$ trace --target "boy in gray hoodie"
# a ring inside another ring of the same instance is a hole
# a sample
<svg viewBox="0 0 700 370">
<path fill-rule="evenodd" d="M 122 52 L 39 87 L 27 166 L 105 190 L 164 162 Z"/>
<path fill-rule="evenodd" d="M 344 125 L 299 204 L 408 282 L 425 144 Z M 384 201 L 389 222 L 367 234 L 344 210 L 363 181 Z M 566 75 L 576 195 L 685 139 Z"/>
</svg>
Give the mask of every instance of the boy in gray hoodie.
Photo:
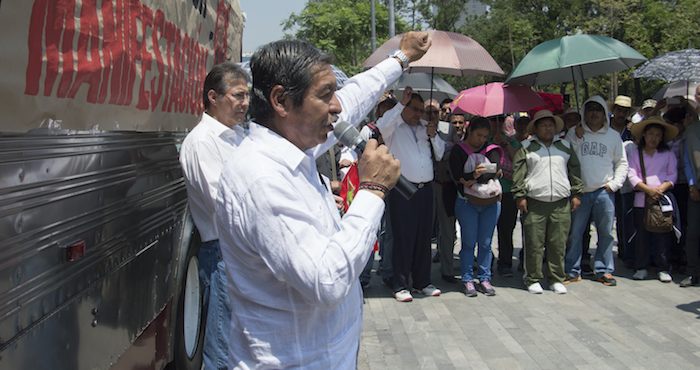
<svg viewBox="0 0 700 370">
<path fill-rule="evenodd" d="M 609 114 L 605 100 L 599 96 L 595 96 L 584 102 L 582 127 L 584 133 L 581 139 L 576 134 L 576 127 L 570 128 L 565 139 L 570 142 L 581 164 L 581 174 L 584 186 L 581 205 L 572 215 L 572 221 L 565 259 L 565 268 L 567 275 L 566 283 L 580 281 L 582 245 L 583 233 L 591 216 L 596 226 L 598 242 L 594 260 L 594 270 L 597 280 L 607 286 L 616 286 L 616 281 L 612 275 L 614 270 L 613 247 L 613 224 L 615 212 L 614 201 L 614 193 L 621 188 L 627 175 L 628 164 L 620 135 L 609 127 Z"/>
</svg>

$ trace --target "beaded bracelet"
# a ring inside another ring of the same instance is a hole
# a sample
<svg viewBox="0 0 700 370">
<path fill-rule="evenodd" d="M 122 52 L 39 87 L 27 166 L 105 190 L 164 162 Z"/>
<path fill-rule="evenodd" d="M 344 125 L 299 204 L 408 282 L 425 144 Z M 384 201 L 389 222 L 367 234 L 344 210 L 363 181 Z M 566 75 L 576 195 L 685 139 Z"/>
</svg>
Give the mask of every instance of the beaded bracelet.
<svg viewBox="0 0 700 370">
<path fill-rule="evenodd" d="M 361 182 L 359 185 L 359 189 L 362 190 L 362 189 L 379 191 L 383 193 L 385 195 L 389 192 L 389 188 L 384 185 L 374 182 Z"/>
</svg>

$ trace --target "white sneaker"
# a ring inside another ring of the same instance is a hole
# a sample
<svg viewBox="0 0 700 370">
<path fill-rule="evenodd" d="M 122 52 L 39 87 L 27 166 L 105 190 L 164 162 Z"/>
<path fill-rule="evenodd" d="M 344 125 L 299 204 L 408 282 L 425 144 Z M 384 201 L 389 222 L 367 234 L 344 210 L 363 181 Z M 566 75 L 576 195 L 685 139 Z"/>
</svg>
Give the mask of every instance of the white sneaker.
<svg viewBox="0 0 700 370">
<path fill-rule="evenodd" d="M 413 298 L 411 294 L 408 290 L 405 289 L 394 293 L 394 296 L 397 301 L 402 302 L 410 302 L 414 299 Z"/>
<path fill-rule="evenodd" d="M 429 285 L 422 289 L 418 291 L 420 293 L 426 296 L 429 296 L 436 297 L 441 295 L 441 290 L 437 288 L 434 285 L 430 284 Z"/>
<path fill-rule="evenodd" d="M 635 280 L 643 280 L 647 278 L 648 274 L 647 270 L 645 269 L 639 269 L 641 270 L 637 270 L 632 277 Z"/>
<path fill-rule="evenodd" d="M 553 284 L 552 284 L 551 288 L 554 293 L 557 294 L 566 294 L 568 291 L 564 284 L 558 282 Z"/>
<path fill-rule="evenodd" d="M 543 293 L 543 289 L 540 283 L 536 282 L 538 283 L 534 283 L 528 286 L 528 292 L 534 294 L 541 294 Z"/>
<path fill-rule="evenodd" d="M 658 273 L 658 278 L 661 282 L 666 283 L 668 283 L 672 281 L 672 277 L 671 276 L 668 272 L 664 271 L 662 271 Z"/>
</svg>

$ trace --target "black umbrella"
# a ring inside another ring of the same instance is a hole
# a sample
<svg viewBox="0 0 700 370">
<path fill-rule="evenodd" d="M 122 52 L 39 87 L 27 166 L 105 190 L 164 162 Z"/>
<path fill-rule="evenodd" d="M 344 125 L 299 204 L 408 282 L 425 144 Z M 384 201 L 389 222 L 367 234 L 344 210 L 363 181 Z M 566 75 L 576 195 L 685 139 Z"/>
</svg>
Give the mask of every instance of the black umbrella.
<svg viewBox="0 0 700 370">
<path fill-rule="evenodd" d="M 645 78 L 663 80 L 668 82 L 681 81 L 700 80 L 700 50 L 696 49 L 686 49 L 684 50 L 672 51 L 652 59 L 648 61 L 638 68 L 633 74 L 633 78 Z"/>
</svg>

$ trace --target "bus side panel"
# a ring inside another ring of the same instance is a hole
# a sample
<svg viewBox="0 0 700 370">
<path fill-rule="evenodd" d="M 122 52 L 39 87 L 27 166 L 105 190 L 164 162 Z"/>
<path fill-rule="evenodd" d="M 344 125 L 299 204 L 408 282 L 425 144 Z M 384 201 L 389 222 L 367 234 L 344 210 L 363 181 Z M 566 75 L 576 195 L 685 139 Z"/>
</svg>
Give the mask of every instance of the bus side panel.
<svg viewBox="0 0 700 370">
<path fill-rule="evenodd" d="M 27 135 L 0 137 L 0 369 L 101 369 L 113 365 L 172 299 L 175 287 L 179 237 L 186 209 L 186 196 L 178 160 L 177 146 L 182 137 L 163 133 L 115 133 L 96 135 Z M 159 360 L 150 352 L 146 361 L 152 365 Z"/>
</svg>

